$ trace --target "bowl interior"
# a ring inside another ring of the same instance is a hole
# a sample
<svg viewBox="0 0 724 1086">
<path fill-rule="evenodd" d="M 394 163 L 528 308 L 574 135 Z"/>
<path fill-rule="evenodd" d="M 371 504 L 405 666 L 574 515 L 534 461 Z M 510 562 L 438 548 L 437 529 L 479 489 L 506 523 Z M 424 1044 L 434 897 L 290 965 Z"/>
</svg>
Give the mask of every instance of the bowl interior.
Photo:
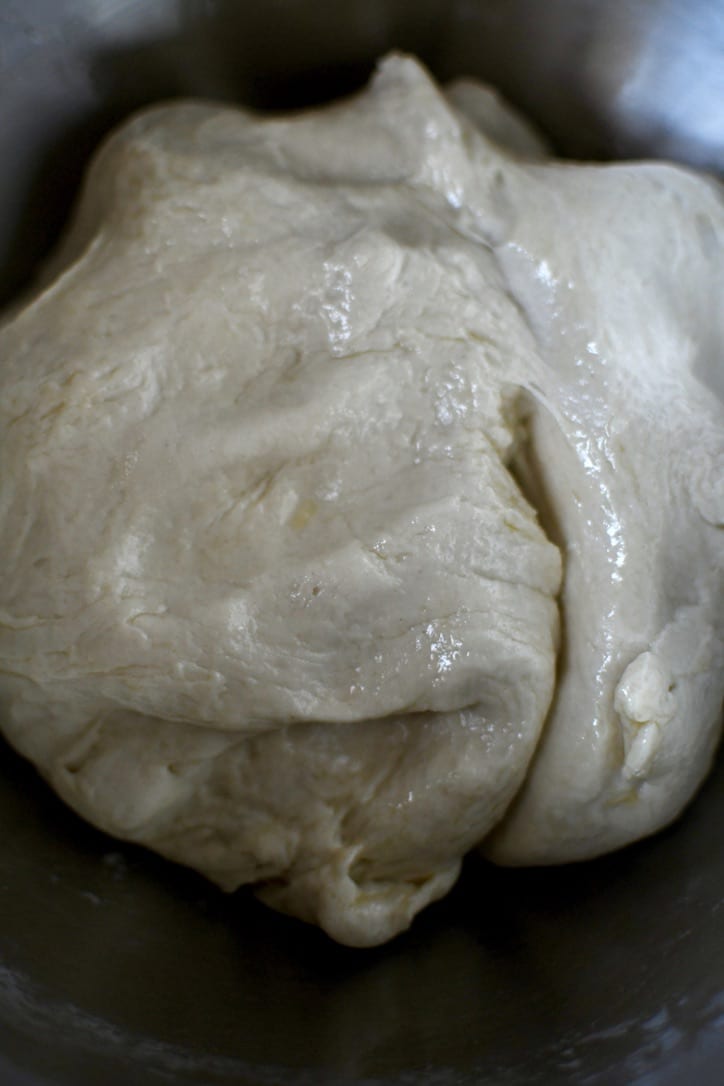
<svg viewBox="0 0 724 1086">
<path fill-rule="evenodd" d="M 724 861 L 713 834 L 724 819 L 724 763 L 682 821 L 656 838 L 594 863 L 553 870 L 501 871 L 472 858 L 457 889 L 390 946 L 363 953 L 334 946 L 320 933 L 265 911 L 244 893 L 225 897 L 191 874 L 96 833 L 63 808 L 23 761 L 3 746 L 0 789 L 0 1078 L 4 1082 L 120 1085 L 171 1082 L 202 1084 L 406 1083 L 543 1083 L 720 1082 L 724 1056 Z M 92 148 L 113 123 L 147 101 L 187 94 L 237 100 L 263 108 L 299 107 L 350 91 L 366 80 L 376 57 L 393 47 L 418 53 L 440 77 L 474 73 L 495 82 L 545 127 L 565 154 L 668 154 L 724 171 L 724 65 L 713 61 L 724 40 L 724 11 L 719 3 L 632 3 L 398 0 L 235 2 L 228 0 L 8 1 L 0 14 L 0 265 L 5 299 L 21 288 L 59 231 Z"/>
</svg>

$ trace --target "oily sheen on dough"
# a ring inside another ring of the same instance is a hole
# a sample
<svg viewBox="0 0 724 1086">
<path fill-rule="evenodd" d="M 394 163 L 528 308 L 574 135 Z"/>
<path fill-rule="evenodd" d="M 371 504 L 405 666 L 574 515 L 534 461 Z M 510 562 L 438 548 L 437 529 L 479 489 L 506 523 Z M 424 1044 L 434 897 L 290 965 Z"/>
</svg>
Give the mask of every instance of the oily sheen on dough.
<svg viewBox="0 0 724 1086">
<path fill-rule="evenodd" d="M 442 93 L 412 59 L 393 56 L 362 95 L 322 110 L 278 119 L 195 101 L 156 107 L 133 117 L 106 142 L 92 164 L 74 221 L 38 292 L 0 329 L 0 725 L 71 806 L 104 830 L 194 867 L 229 891 L 249 882 L 268 904 L 316 923 L 341 942 L 368 946 L 391 938 L 454 883 L 463 854 L 478 844 L 501 863 L 540 863 L 593 856 L 657 829 L 680 811 L 710 766 L 720 728 L 723 427 L 714 389 L 721 370 L 724 209 L 716 184 L 669 166 L 582 167 L 551 162 L 540 139 L 488 89 L 463 81 Z"/>
</svg>

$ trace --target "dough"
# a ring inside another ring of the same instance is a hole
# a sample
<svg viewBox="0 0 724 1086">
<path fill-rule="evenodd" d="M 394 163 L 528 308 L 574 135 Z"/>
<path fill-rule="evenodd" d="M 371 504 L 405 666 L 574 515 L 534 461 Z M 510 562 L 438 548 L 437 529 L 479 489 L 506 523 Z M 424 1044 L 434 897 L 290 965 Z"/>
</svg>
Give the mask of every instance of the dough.
<svg viewBox="0 0 724 1086">
<path fill-rule="evenodd" d="M 414 60 L 393 55 L 363 94 L 322 110 L 276 119 L 195 101 L 146 109 L 121 127 L 95 156 L 73 224 L 40 289 L 0 330 L 0 724 L 11 743 L 34 762 L 68 804 L 104 830 L 196 868 L 227 890 L 252 882 L 263 901 L 320 925 L 341 942 L 362 946 L 388 940 L 453 884 L 463 854 L 478 844 L 502 863 L 551 862 L 594 855 L 654 830 L 678 814 L 709 768 L 720 727 L 723 427 L 713 390 L 721 367 L 724 206 L 715 183 L 667 165 L 574 166 L 548 161 L 542 141 L 488 89 L 466 81 L 441 92 Z M 562 555 L 562 647 L 557 660 Z"/>
</svg>

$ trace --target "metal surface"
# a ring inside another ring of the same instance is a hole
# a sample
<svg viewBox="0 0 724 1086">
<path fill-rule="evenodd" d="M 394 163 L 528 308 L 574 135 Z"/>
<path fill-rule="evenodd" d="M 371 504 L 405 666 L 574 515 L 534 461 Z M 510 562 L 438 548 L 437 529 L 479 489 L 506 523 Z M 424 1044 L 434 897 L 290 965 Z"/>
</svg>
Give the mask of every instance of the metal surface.
<svg viewBox="0 0 724 1086">
<path fill-rule="evenodd" d="M 332 946 L 321 934 L 268 913 L 242 895 L 226 898 L 195 877 L 95 833 L 62 808 L 24 763 L 2 747 L 0 775 L 0 1081 L 5 1086 L 130 1086 L 174 1082 L 208 1086 L 299 1086 L 303 1083 L 547 1084 L 674 1086 L 689 1081 L 718 1086 L 724 1076 L 724 858 L 717 837 L 724 819 L 723 764 L 683 822 L 656 838 L 599 862 L 553 871 L 504 872 L 472 862 L 454 895 L 422 916 L 408 935 L 381 950 L 358 952 Z M 145 101 L 186 93 L 238 99 L 262 106 L 301 105 L 351 88 L 361 82 L 375 57 L 393 45 L 419 53 L 441 77 L 468 72 L 490 78 L 543 123 L 563 151 L 579 155 L 665 154 L 724 171 L 724 5 L 716 0 L 524 0 L 397 0 L 257 0 L 3 0 L 0 7 L 0 264 L 5 297 L 22 285 L 60 227 L 89 151 L 109 125 Z"/>
</svg>

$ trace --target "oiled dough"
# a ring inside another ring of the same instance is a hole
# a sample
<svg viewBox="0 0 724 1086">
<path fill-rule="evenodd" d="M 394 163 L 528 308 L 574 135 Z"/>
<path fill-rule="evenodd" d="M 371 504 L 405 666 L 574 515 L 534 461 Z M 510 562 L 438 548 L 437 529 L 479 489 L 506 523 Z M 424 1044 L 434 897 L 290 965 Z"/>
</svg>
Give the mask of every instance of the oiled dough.
<svg viewBox="0 0 724 1086">
<path fill-rule="evenodd" d="M 3 730 L 78 811 L 103 828 L 195 867 L 227 889 L 252 881 L 268 903 L 318 923 L 339 940 L 363 946 L 388 939 L 454 882 L 463 853 L 484 839 L 492 857 L 514 863 L 582 858 L 651 832 L 677 814 L 707 770 L 719 732 L 721 688 L 721 412 L 711 391 L 721 367 L 724 212 L 714 184 L 667 166 L 576 167 L 545 161 L 541 142 L 487 90 L 460 83 L 444 97 L 415 62 L 393 56 L 363 95 L 319 112 L 271 119 L 197 102 L 146 110 L 116 133 L 95 158 L 76 219 L 41 292 L 0 331 L 0 684 Z M 557 693 L 534 758 L 553 692 L 560 558 L 510 472 L 511 463 L 564 557 L 563 636 Z"/>
</svg>

